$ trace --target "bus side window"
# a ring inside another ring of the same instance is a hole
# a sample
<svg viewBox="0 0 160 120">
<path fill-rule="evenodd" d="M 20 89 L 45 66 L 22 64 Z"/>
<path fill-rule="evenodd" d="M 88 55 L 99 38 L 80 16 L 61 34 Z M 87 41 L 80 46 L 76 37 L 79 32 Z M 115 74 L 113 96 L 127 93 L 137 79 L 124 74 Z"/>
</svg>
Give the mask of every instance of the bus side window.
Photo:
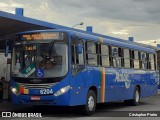
<svg viewBox="0 0 160 120">
<path fill-rule="evenodd" d="M 72 40 L 71 44 L 71 48 L 72 54 L 71 52 L 72 56 L 72 75 L 74 76 L 81 71 L 84 67 L 84 48 L 83 41 L 81 40 Z M 82 44 L 83 47 L 82 52 L 81 54 L 78 53 L 76 49 L 76 48 L 78 44 Z"/>
<path fill-rule="evenodd" d="M 114 67 L 113 66 L 113 64 L 112 51 L 112 46 L 108 46 L 109 48 L 109 56 L 110 66 Z"/>
<path fill-rule="evenodd" d="M 124 59 L 123 48 L 118 48 L 118 52 L 121 62 L 120 60 L 121 64 L 120 62 L 121 66 L 119 67 L 124 67 Z"/>
<path fill-rule="evenodd" d="M 100 62 L 102 66 L 106 67 L 107 66 L 111 66 L 110 53 L 109 55 L 110 50 L 109 52 L 109 46 L 107 45 L 101 44 L 100 47 L 101 61 L 102 62 Z"/>
<path fill-rule="evenodd" d="M 151 66 L 150 55 L 149 53 L 146 53 L 147 66 L 147 69 L 151 69 Z"/>
<path fill-rule="evenodd" d="M 129 50 L 130 54 L 130 67 L 133 68 L 134 68 L 134 56 L 135 58 L 134 54 L 134 50 Z"/>
<path fill-rule="evenodd" d="M 154 54 L 154 62 L 155 70 L 157 70 L 157 54 Z"/>
<path fill-rule="evenodd" d="M 122 56 L 121 51 L 122 53 L 121 48 L 113 47 L 112 48 L 112 53 L 113 63 L 113 67 L 121 67 L 122 60 L 121 57 Z"/>
<path fill-rule="evenodd" d="M 98 44 L 93 42 L 86 42 L 86 60 L 88 65 L 90 65 L 97 66 L 98 64 Z"/>
<path fill-rule="evenodd" d="M 142 65 L 142 69 L 147 69 L 147 57 L 146 53 L 142 52 L 141 53 L 141 57 Z"/>
<path fill-rule="evenodd" d="M 154 58 L 155 55 L 154 54 L 150 54 L 151 64 L 151 70 L 155 70 L 155 56 Z"/>
<path fill-rule="evenodd" d="M 127 49 L 123 49 L 124 55 L 124 67 L 126 68 L 130 68 L 130 57 L 129 50 Z"/>
<path fill-rule="evenodd" d="M 139 56 L 138 51 L 134 51 L 134 67 L 135 69 L 139 69 L 140 67 Z"/>
<path fill-rule="evenodd" d="M 138 54 L 139 58 L 139 66 L 141 70 L 142 68 L 142 63 L 141 56 L 141 52 L 139 50 Z"/>
</svg>

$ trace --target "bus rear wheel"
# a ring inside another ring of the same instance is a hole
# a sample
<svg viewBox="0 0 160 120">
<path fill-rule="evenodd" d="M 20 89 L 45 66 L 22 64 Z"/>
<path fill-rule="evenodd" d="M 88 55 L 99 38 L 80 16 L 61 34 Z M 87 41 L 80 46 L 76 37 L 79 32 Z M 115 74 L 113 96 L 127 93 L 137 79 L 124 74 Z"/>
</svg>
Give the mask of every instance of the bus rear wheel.
<svg viewBox="0 0 160 120">
<path fill-rule="evenodd" d="M 124 100 L 125 104 L 134 106 L 138 106 L 140 101 L 140 91 L 138 87 L 135 87 L 133 99 L 129 100 L 125 100 L 125 102 Z"/>
<path fill-rule="evenodd" d="M 86 105 L 84 107 L 84 112 L 86 115 L 90 115 L 94 114 L 94 113 L 96 109 L 96 95 L 94 91 L 93 90 L 89 90 L 88 94 L 87 95 Z"/>
</svg>

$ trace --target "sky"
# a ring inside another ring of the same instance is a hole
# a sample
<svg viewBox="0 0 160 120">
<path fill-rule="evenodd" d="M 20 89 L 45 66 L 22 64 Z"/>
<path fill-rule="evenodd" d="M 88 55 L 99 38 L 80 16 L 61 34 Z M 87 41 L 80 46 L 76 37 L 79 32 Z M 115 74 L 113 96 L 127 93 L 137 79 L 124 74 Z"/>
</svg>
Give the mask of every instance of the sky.
<svg viewBox="0 0 160 120">
<path fill-rule="evenodd" d="M 86 26 L 93 26 L 93 32 L 103 34 L 109 36 L 125 39 L 127 40 L 130 36 L 134 37 L 134 40 L 137 42 L 153 45 L 160 44 L 160 0 L 0 0 L 0 11 L 3 11 L 11 13 L 15 13 L 15 9 L 16 7 L 20 8 L 24 8 L 24 16 L 57 24 L 66 26 L 71 27 L 76 24 L 82 22 L 85 24 L 81 26 L 76 26 L 77 29 L 86 30 Z"/>
</svg>

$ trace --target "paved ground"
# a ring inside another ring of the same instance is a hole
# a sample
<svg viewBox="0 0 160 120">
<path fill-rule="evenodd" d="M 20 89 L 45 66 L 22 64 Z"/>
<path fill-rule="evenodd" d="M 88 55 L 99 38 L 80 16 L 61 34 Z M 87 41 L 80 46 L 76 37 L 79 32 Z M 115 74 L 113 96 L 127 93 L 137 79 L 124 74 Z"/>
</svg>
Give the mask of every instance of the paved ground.
<svg viewBox="0 0 160 120">
<path fill-rule="evenodd" d="M 36 108 L 32 106 L 17 106 L 13 105 L 9 102 L 3 101 L 4 102 L 0 102 L 0 113 L 5 112 L 12 112 L 12 114 L 13 116 L 18 115 L 13 113 L 23 113 L 24 117 L 25 115 L 24 113 L 33 113 L 41 113 L 42 117 L 43 118 L 22 118 L 24 119 L 30 120 L 34 119 L 33 120 L 37 119 L 48 120 L 52 119 L 57 120 L 61 119 L 61 120 L 65 119 L 76 120 L 86 120 L 90 119 L 95 120 L 104 120 L 108 119 L 111 120 L 116 119 L 123 120 L 134 119 L 136 120 L 140 118 L 136 117 L 130 117 L 129 119 L 129 115 L 157 115 L 155 114 L 159 115 L 159 117 L 144 117 L 140 119 L 149 120 L 151 119 L 158 120 L 160 119 L 160 93 L 155 96 L 142 99 L 140 105 L 138 106 L 127 106 L 122 102 L 115 102 L 103 104 L 98 105 L 96 113 L 92 116 L 90 117 L 86 117 L 82 114 L 80 109 L 78 108 L 80 107 L 74 107 L 70 108 L 66 107 L 46 107 L 48 106 L 40 107 Z M 3 119 L 7 119 L 7 120 L 11 119 L 14 120 L 18 119 L 21 120 L 23 119 L 19 117 L 17 118 L 12 118 L 0 118 L 0 120 Z"/>
</svg>

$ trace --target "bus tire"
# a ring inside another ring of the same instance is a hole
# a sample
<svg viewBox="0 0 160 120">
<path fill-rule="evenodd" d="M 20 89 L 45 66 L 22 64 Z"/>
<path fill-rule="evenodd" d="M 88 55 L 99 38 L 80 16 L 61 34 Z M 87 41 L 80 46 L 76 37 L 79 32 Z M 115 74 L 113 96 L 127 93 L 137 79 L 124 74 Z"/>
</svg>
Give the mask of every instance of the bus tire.
<svg viewBox="0 0 160 120">
<path fill-rule="evenodd" d="M 135 87 L 133 98 L 134 99 L 128 100 L 124 100 L 124 103 L 127 105 L 138 106 L 140 101 L 140 91 L 138 87 Z"/>
<path fill-rule="evenodd" d="M 94 91 L 93 90 L 89 90 L 87 96 L 86 105 L 84 107 L 84 111 L 85 115 L 91 115 L 95 113 L 96 107 L 96 95 Z"/>
</svg>

